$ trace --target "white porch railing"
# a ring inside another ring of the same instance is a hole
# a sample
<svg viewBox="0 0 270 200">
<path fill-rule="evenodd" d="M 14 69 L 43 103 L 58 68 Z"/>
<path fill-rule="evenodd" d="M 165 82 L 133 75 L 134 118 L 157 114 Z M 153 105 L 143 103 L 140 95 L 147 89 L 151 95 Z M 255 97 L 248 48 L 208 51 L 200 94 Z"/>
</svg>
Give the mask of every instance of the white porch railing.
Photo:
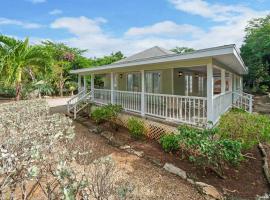
<svg viewBox="0 0 270 200">
<path fill-rule="evenodd" d="M 93 101 L 100 104 L 107 104 L 111 103 L 111 90 L 107 89 L 94 89 L 94 91 L 92 93 L 93 97 Z"/>
<path fill-rule="evenodd" d="M 253 100 L 253 95 L 246 93 L 242 91 L 238 90 L 238 91 L 233 92 L 233 106 L 239 108 L 240 108 L 246 111 L 251 113 L 252 112 Z"/>
<path fill-rule="evenodd" d="M 173 95 L 161 94 L 145 93 L 146 107 L 146 114 L 159 117 L 191 124 L 206 124 L 206 98 L 204 97 L 183 96 Z"/>
<path fill-rule="evenodd" d="M 141 110 L 141 92 L 137 92 L 123 91 L 115 90 L 113 91 L 114 103 L 120 105 L 126 110 L 136 112 L 140 112 Z"/>
<path fill-rule="evenodd" d="M 219 119 L 219 117 L 227 111 L 232 105 L 232 92 L 230 91 L 217 95 L 215 95 L 213 101 L 213 111 L 214 109 L 213 118 L 214 118 L 213 122 L 216 123 Z"/>
<path fill-rule="evenodd" d="M 199 124 L 203 125 L 207 122 L 206 112 L 206 108 L 207 104 L 206 101 L 206 97 L 191 97 L 174 95 L 160 94 L 149 93 L 145 93 L 144 99 L 145 113 L 146 115 L 158 117 L 163 118 L 169 120 L 187 123 L 192 124 Z M 141 112 L 141 108 L 142 92 L 135 92 L 114 90 L 112 93 L 111 90 L 103 89 L 94 89 L 94 102 L 101 104 L 107 104 L 111 103 L 111 93 L 113 96 L 113 103 L 120 105 L 126 110 L 136 112 Z"/>
</svg>

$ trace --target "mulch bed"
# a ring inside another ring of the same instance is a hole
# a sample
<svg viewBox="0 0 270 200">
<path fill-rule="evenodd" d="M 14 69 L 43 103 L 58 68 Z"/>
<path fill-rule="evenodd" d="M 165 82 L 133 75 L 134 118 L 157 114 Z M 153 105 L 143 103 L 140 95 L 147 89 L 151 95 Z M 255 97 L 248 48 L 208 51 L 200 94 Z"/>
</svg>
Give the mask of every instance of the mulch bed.
<svg viewBox="0 0 270 200">
<path fill-rule="evenodd" d="M 189 161 L 188 158 L 182 156 L 181 152 L 175 153 L 177 154 L 165 153 L 158 142 L 154 140 L 146 139 L 137 141 L 130 137 L 129 131 L 125 127 L 120 127 L 117 132 L 110 127 L 109 123 L 101 124 L 102 130 L 110 131 L 114 133 L 115 140 L 120 141 L 125 145 L 129 145 L 135 150 L 144 152 L 145 157 L 150 158 L 163 165 L 167 162 L 171 163 L 182 169 L 186 171 L 190 177 L 198 181 L 204 182 L 214 186 L 222 192 L 228 196 L 241 198 L 246 199 L 254 199 L 258 195 L 262 195 L 269 192 L 269 187 L 266 180 L 262 170 L 262 158 L 260 153 L 257 147 L 248 152 L 254 158 L 249 158 L 242 162 L 240 166 L 236 167 L 231 167 L 224 170 L 225 179 L 220 178 L 216 173 L 209 171 L 205 171 L 202 166 L 197 166 Z M 95 125 L 89 118 L 87 121 L 87 125 Z"/>
</svg>

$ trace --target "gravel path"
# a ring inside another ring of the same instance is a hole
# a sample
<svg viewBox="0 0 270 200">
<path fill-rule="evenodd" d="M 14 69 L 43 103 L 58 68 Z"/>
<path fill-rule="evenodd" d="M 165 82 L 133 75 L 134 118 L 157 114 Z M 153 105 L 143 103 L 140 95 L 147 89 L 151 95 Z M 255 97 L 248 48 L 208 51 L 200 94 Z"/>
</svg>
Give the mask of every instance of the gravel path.
<svg viewBox="0 0 270 200">
<path fill-rule="evenodd" d="M 62 97 L 64 98 L 58 97 L 60 98 L 46 98 L 46 100 L 48 103 L 50 107 L 54 107 L 66 105 L 68 100 L 72 97 Z"/>
</svg>

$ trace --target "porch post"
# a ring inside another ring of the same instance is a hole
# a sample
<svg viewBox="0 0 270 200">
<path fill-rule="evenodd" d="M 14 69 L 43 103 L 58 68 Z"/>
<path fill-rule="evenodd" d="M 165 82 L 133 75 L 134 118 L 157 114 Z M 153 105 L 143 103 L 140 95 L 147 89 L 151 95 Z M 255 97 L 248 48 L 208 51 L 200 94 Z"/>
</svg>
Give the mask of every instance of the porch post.
<svg viewBox="0 0 270 200">
<path fill-rule="evenodd" d="M 84 91 L 87 92 L 86 90 L 87 90 L 86 76 L 86 75 L 83 76 L 84 84 Z"/>
<path fill-rule="evenodd" d="M 172 94 L 171 92 L 172 96 L 174 93 L 174 68 L 172 68 L 171 71 L 171 80 L 172 78 L 171 86 L 172 92 L 171 90 Z"/>
<path fill-rule="evenodd" d="M 93 102 L 94 100 L 94 74 L 91 74 L 91 98 Z"/>
<path fill-rule="evenodd" d="M 141 70 L 141 115 L 144 116 L 145 114 L 145 79 L 144 70 Z"/>
<path fill-rule="evenodd" d="M 111 104 L 114 104 L 114 74 L 115 73 L 111 72 L 111 77 L 110 75 L 111 83 Z"/>
<path fill-rule="evenodd" d="M 225 93 L 226 87 L 225 72 L 225 70 L 223 69 L 221 69 L 221 93 Z"/>
<path fill-rule="evenodd" d="M 242 76 L 239 76 L 239 87 L 242 92 L 243 90 L 243 80 Z"/>
<path fill-rule="evenodd" d="M 232 86 L 233 80 L 232 82 L 233 77 L 232 73 L 229 73 L 229 91 L 232 91 Z"/>
<path fill-rule="evenodd" d="M 82 91 L 81 90 L 81 75 L 78 75 L 78 92 Z"/>
<path fill-rule="evenodd" d="M 213 81 L 213 67 L 212 63 L 208 63 L 210 64 L 207 64 L 207 121 L 208 121 L 214 122 L 213 111 L 214 113 L 213 108 L 213 90 L 214 86 Z"/>
</svg>

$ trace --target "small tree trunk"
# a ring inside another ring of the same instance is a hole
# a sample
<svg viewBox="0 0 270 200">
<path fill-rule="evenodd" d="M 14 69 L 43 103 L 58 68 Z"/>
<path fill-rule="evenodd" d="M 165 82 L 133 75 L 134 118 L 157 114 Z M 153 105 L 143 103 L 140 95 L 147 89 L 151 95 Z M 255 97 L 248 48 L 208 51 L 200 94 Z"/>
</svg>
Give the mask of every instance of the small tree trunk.
<svg viewBox="0 0 270 200">
<path fill-rule="evenodd" d="M 20 82 L 17 82 L 16 85 L 16 101 L 19 101 L 21 97 L 21 87 L 22 87 Z"/>
<path fill-rule="evenodd" d="M 21 91 L 22 87 L 21 82 L 21 73 L 22 73 L 20 69 L 18 72 L 18 78 L 16 84 L 16 101 L 19 101 L 21 96 Z"/>
<path fill-rule="evenodd" d="M 74 91 L 72 89 L 71 94 L 72 97 L 74 95 Z"/>
</svg>

